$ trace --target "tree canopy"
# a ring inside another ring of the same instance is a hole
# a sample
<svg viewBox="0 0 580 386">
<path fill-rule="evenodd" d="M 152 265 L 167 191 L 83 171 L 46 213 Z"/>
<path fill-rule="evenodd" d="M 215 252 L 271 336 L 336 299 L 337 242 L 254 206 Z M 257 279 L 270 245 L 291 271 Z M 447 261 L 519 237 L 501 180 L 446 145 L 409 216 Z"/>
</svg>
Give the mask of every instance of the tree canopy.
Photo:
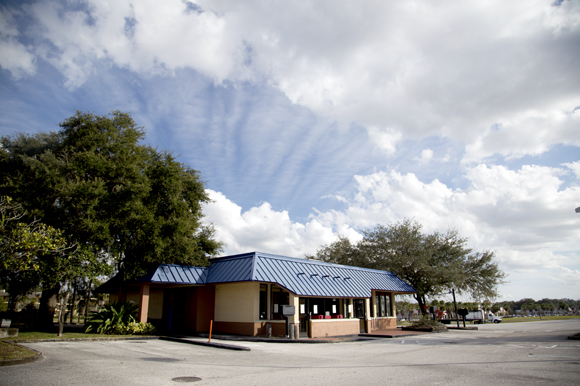
<svg viewBox="0 0 580 386">
<path fill-rule="evenodd" d="M 468 239 L 459 236 L 457 230 L 450 230 L 444 233 L 436 232 L 427 235 L 421 231 L 422 227 L 419 223 L 408 219 L 386 226 L 378 225 L 371 229 L 363 231 L 363 239 L 355 245 L 343 237 L 334 243 L 320 247 L 315 256 L 308 256 L 322 261 L 390 271 L 409 283 L 419 292 L 414 296 L 419 304 L 421 311 L 425 312 L 426 297 L 454 289 L 458 293 L 466 293 L 476 299 L 497 297 L 497 286 L 502 283 L 505 275 L 498 267 L 494 259 L 494 253 L 490 251 L 479 252 L 467 247 Z"/>
<path fill-rule="evenodd" d="M 221 243 L 215 240 L 213 228 L 203 224 L 202 204 L 209 201 L 199 172 L 177 161 L 170 152 L 158 150 L 140 143 L 145 134 L 129 114 L 118 111 L 105 115 L 78 112 L 60 124 L 61 131 L 29 135 L 21 133 L 0 138 L 0 195 L 10 196 L 24 208 L 28 221 L 36 219 L 50 227 L 60 230 L 69 242 L 76 243 L 83 253 L 107 257 L 125 278 L 135 278 L 160 263 L 170 263 L 207 266 L 207 257 L 221 250 Z"/>
</svg>

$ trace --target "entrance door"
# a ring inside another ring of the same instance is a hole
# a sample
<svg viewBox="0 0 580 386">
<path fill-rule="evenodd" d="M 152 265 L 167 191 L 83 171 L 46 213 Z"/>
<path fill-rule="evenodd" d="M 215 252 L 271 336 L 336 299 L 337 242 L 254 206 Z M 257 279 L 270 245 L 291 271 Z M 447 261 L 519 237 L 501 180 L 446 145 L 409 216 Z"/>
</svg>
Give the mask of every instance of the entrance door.
<svg viewBox="0 0 580 386">
<path fill-rule="evenodd" d="M 308 313 L 309 308 L 309 304 L 308 299 L 299 298 L 299 319 L 300 323 L 299 332 L 299 338 L 308 338 L 309 329 L 310 317 Z"/>
<path fill-rule="evenodd" d="M 186 312 L 186 305 L 187 293 L 185 288 L 174 288 L 172 289 L 166 289 L 164 296 L 164 306 L 163 317 L 165 321 L 165 327 L 169 333 L 180 333 L 185 330 Z"/>
<path fill-rule="evenodd" d="M 359 318 L 360 329 L 360 333 L 364 333 L 366 332 L 365 323 L 365 300 L 363 299 L 354 299 L 354 313 L 355 318 Z"/>
</svg>

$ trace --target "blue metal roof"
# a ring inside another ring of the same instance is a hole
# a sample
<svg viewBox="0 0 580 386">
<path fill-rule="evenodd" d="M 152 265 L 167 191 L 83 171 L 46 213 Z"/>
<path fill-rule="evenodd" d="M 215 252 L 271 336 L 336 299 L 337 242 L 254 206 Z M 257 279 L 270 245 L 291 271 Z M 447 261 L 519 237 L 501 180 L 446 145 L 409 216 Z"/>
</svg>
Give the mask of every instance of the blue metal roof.
<svg viewBox="0 0 580 386">
<path fill-rule="evenodd" d="M 208 267 L 197 267 L 168 264 L 160 264 L 157 269 L 139 279 L 139 282 L 165 283 L 178 284 L 206 284 Z"/>
<path fill-rule="evenodd" d="M 325 297 L 371 297 L 371 290 L 380 290 L 392 292 L 409 293 L 417 292 L 414 288 L 390 272 L 356 267 L 326 263 L 314 260 L 301 259 L 256 252 L 210 259 L 210 268 L 190 267 L 174 265 L 160 265 L 156 270 L 139 281 L 146 281 L 163 283 L 196 284 L 210 284 L 253 281 L 275 283 L 300 296 Z"/>
</svg>

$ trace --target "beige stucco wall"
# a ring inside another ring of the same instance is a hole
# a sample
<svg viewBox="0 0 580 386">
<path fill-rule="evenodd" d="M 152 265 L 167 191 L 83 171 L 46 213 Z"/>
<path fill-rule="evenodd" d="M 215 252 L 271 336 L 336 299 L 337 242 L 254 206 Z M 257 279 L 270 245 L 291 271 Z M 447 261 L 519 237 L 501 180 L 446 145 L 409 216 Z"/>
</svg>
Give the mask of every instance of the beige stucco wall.
<svg viewBox="0 0 580 386">
<path fill-rule="evenodd" d="M 163 312 L 163 296 L 164 292 L 162 288 L 150 288 L 149 303 L 148 313 L 148 317 L 152 319 L 161 319 Z"/>
<path fill-rule="evenodd" d="M 215 286 L 215 320 L 225 322 L 253 322 L 259 318 L 259 287 L 260 283 L 255 282 L 249 283 L 242 283 L 220 284 Z"/>
</svg>

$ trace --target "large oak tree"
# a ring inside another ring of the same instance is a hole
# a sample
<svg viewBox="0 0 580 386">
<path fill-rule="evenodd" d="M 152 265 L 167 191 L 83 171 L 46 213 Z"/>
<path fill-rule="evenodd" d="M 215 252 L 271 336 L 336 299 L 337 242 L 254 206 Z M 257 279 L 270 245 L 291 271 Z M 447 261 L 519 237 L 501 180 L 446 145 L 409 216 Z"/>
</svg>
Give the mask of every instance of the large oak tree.
<svg viewBox="0 0 580 386">
<path fill-rule="evenodd" d="M 459 293 L 466 293 L 476 299 L 497 297 L 497 286 L 502 283 L 505 275 L 498 267 L 494 259 L 494 253 L 490 251 L 479 252 L 467 247 L 467 239 L 459 236 L 457 230 L 450 230 L 444 233 L 435 232 L 431 234 L 425 234 L 421 231 L 422 227 L 419 223 L 407 219 L 387 226 L 378 225 L 371 229 L 363 231 L 363 239 L 354 245 L 344 237 L 331 244 L 320 247 L 315 255 L 306 257 L 333 263 L 351 265 L 374 269 L 390 271 L 409 283 L 419 292 L 414 296 L 418 303 L 421 311 L 425 313 L 426 297 L 432 295 L 454 289 Z"/>
<path fill-rule="evenodd" d="M 136 278 L 160 263 L 168 263 L 203 266 L 208 264 L 207 257 L 217 253 L 223 245 L 215 239 L 213 227 L 203 224 L 202 204 L 209 201 L 199 172 L 180 162 L 168 151 L 160 151 L 140 142 L 146 134 L 127 113 L 114 111 L 106 116 L 79 112 L 62 122 L 58 132 L 40 133 L 34 135 L 18 134 L 0 138 L 0 195 L 9 196 L 22 205 L 30 221 L 36 220 L 61 231 L 70 243 L 74 243 L 86 253 L 110 262 L 124 279 Z"/>
</svg>

